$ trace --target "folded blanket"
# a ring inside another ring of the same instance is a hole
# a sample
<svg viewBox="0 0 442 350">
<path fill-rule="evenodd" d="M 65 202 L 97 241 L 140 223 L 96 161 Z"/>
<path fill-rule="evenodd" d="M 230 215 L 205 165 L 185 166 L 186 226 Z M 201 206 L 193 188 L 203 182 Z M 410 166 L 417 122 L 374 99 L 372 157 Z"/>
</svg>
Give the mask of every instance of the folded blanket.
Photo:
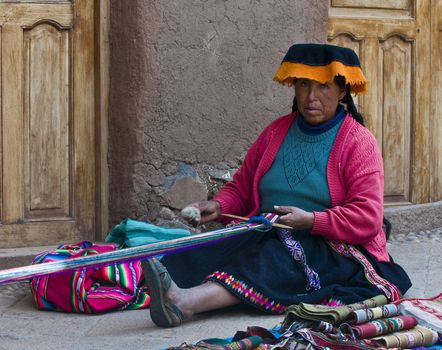
<svg viewBox="0 0 442 350">
<path fill-rule="evenodd" d="M 190 231 L 178 228 L 169 228 L 158 226 L 145 222 L 134 220 L 129 218 L 123 220 L 112 229 L 105 238 L 105 242 L 117 243 L 122 248 L 129 247 L 133 247 L 155 243 L 183 237 L 190 236 Z"/>
<path fill-rule="evenodd" d="M 248 327 L 246 332 L 237 332 L 233 338 L 227 339 L 223 342 L 215 342 L 211 339 L 201 341 L 193 345 L 183 344 L 173 349 L 199 350 L 206 349 L 250 349 L 252 339 L 254 339 L 255 350 L 268 349 L 280 350 L 305 349 L 333 349 L 356 350 L 386 348 L 402 348 L 425 349 L 429 347 L 433 349 L 442 348 L 434 344 L 438 343 L 438 331 L 442 321 L 442 293 L 435 298 L 425 299 L 404 299 L 389 305 L 385 296 L 380 296 L 358 303 L 345 306 L 332 306 L 305 304 L 292 305 L 287 308 L 287 313 L 281 326 L 270 331 L 260 327 Z M 429 327 L 422 326 L 426 322 Z M 401 310 L 408 314 L 401 314 Z"/>
<path fill-rule="evenodd" d="M 357 310 L 372 308 L 387 304 L 387 299 L 384 295 L 380 295 L 363 301 L 362 302 L 353 304 L 336 307 L 312 304 L 301 303 L 292 305 L 287 308 L 287 314 L 283 324 L 287 326 L 297 319 L 302 319 L 319 321 L 323 321 L 334 324 L 344 321 L 352 311 Z"/>
<path fill-rule="evenodd" d="M 434 344 L 438 341 L 438 334 L 430 329 L 421 326 L 417 326 L 410 330 L 395 333 L 378 337 L 373 338 L 370 340 L 366 340 L 367 344 L 376 345 L 379 347 L 394 348 L 398 348 L 402 349 L 407 348 L 412 348 L 426 346 L 430 346 Z"/>
<path fill-rule="evenodd" d="M 437 296 L 433 298 L 428 298 L 426 299 L 422 298 L 404 299 L 397 302 L 396 303 L 401 314 L 414 316 L 418 321 L 419 324 L 429 328 L 439 333 L 442 341 L 442 293 Z"/>
<path fill-rule="evenodd" d="M 347 318 L 346 322 L 350 324 L 359 324 L 371 321 L 377 319 L 395 316 L 399 315 L 399 310 L 397 305 L 393 304 L 388 304 L 382 306 L 352 311 Z"/>
<path fill-rule="evenodd" d="M 410 316 L 398 316 L 396 317 L 386 318 L 374 320 L 366 323 L 354 325 L 353 326 L 347 323 L 342 324 L 339 328 L 344 334 L 348 334 L 353 336 L 359 339 L 369 338 L 381 335 L 390 334 L 398 331 L 412 329 L 417 325 L 417 321 L 414 317 Z"/>
</svg>

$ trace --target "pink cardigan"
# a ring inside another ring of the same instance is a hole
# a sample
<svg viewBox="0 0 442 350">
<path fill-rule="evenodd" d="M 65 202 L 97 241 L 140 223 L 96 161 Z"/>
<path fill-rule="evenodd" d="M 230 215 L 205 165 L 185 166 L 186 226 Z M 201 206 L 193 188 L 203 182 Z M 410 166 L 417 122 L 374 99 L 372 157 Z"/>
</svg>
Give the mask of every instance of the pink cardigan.
<svg viewBox="0 0 442 350">
<path fill-rule="evenodd" d="M 319 212 L 314 212 L 315 221 L 310 234 L 323 236 L 326 240 L 339 241 L 355 245 L 361 245 L 379 261 L 389 261 L 386 245 L 386 236 L 382 229 L 384 180 L 383 165 L 382 158 L 374 136 L 364 127 L 347 114 L 337 135 L 329 159 L 327 169 L 327 176 L 332 204 L 332 208 Z M 260 208 L 259 183 L 262 177 L 269 169 L 277 153 L 288 130 L 296 117 L 296 112 L 279 118 L 268 125 L 250 148 L 241 167 L 234 176 L 232 181 L 223 186 L 214 199 L 220 203 L 221 213 L 251 216 L 258 215 Z"/>
</svg>

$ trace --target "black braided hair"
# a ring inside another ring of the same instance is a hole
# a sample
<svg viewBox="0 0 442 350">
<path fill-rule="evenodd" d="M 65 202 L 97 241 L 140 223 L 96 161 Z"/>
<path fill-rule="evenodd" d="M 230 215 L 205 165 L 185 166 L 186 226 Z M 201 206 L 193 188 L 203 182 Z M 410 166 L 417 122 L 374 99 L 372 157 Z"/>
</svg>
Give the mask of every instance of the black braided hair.
<svg viewBox="0 0 442 350">
<path fill-rule="evenodd" d="M 346 106 L 346 109 L 357 122 L 364 126 L 365 125 L 363 115 L 359 113 L 355 105 L 352 97 L 350 91 L 350 86 L 345 84 L 345 78 L 341 76 L 336 76 L 335 79 L 336 83 L 341 87 L 345 87 L 347 92 L 342 101 Z M 292 109 L 292 113 L 298 111 L 298 107 L 296 97 L 296 95 L 293 100 Z"/>
<path fill-rule="evenodd" d="M 294 96 L 292 108 L 292 113 L 295 112 L 299 111 L 298 110 L 297 102 L 296 97 L 297 96 Z"/>
<path fill-rule="evenodd" d="M 349 87 L 348 86 L 347 91 L 347 92 L 343 99 L 343 101 L 346 105 L 347 110 L 357 122 L 364 126 L 364 124 L 365 126 L 363 114 L 359 113 L 354 103 L 352 96 L 351 96 Z"/>
</svg>

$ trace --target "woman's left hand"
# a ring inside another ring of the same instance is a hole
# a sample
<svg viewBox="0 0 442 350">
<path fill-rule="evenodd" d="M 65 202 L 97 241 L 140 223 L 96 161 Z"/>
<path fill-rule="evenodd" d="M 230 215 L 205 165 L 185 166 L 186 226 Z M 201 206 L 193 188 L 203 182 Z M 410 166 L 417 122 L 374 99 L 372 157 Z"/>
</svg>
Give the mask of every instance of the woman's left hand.
<svg viewBox="0 0 442 350">
<path fill-rule="evenodd" d="M 294 229 L 298 230 L 311 229 L 314 223 L 314 214 L 310 212 L 305 211 L 299 208 L 290 206 L 274 206 L 275 211 L 281 215 L 278 221 L 278 223 L 284 224 L 294 228 Z"/>
</svg>

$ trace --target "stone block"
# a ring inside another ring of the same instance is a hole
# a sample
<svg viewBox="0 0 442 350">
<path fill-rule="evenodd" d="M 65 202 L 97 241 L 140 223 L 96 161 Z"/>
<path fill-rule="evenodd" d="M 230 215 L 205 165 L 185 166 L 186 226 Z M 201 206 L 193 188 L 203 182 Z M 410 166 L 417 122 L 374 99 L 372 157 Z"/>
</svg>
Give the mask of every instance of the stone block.
<svg viewBox="0 0 442 350">
<path fill-rule="evenodd" d="M 206 185 L 198 180 L 194 179 L 190 177 L 183 177 L 185 178 L 178 179 L 171 188 L 170 190 L 163 194 L 163 197 L 166 201 L 169 206 L 176 209 L 182 209 L 189 204 L 199 201 L 207 199 L 207 189 Z"/>
<path fill-rule="evenodd" d="M 392 224 L 392 235 L 431 230 L 442 227 L 442 201 L 430 203 L 414 205 L 393 207 L 389 207 L 385 208 L 384 214 L 387 219 L 389 219 Z"/>
</svg>

